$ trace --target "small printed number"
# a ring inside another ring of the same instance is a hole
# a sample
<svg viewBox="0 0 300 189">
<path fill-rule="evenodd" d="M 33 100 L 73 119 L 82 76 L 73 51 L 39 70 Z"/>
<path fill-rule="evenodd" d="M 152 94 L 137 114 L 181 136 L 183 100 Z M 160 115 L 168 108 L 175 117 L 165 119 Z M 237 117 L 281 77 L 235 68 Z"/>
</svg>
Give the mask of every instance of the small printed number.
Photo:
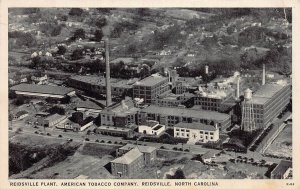
<svg viewBox="0 0 300 189">
<path fill-rule="evenodd" d="M 294 183 L 286 183 L 287 186 L 294 186 Z"/>
</svg>

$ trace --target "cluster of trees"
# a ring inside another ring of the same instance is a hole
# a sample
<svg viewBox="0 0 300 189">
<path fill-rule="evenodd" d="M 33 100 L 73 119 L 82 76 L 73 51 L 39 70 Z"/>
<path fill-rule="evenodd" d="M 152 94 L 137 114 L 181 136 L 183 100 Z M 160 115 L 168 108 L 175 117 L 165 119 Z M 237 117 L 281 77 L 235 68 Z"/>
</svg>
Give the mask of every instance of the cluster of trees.
<svg viewBox="0 0 300 189">
<path fill-rule="evenodd" d="M 54 106 L 49 109 L 48 108 L 48 112 L 51 114 L 54 114 L 65 115 L 65 109 L 63 107 L 59 106 Z"/>
<path fill-rule="evenodd" d="M 161 49 L 166 45 L 175 45 L 180 46 L 182 45 L 185 38 L 185 36 L 180 34 L 181 29 L 179 25 L 175 24 L 174 25 L 169 27 L 166 29 L 162 31 L 154 31 L 154 34 L 152 42 L 153 44 L 153 48 L 157 49 Z"/>
<path fill-rule="evenodd" d="M 69 15 L 72 16 L 81 16 L 84 12 L 84 10 L 80 8 L 71 8 L 69 12 Z"/>
<path fill-rule="evenodd" d="M 18 31 L 12 31 L 14 32 L 9 32 L 8 34 L 8 38 L 15 38 L 16 40 L 16 45 L 18 45 L 20 47 L 24 46 L 28 47 L 32 47 L 36 45 L 37 43 L 36 39 L 32 34 Z"/>
<path fill-rule="evenodd" d="M 23 96 L 19 95 L 18 95 L 14 101 L 14 103 L 16 106 L 20 106 L 24 104 L 29 103 L 29 99 Z"/>
<path fill-rule="evenodd" d="M 83 119 L 83 113 L 81 112 L 74 112 L 71 117 L 70 120 L 76 123 L 77 123 L 82 126 L 94 120 L 95 119 L 91 116 L 90 116 L 85 119 Z"/>
<path fill-rule="evenodd" d="M 60 24 L 54 23 L 56 22 L 48 22 L 46 23 L 40 24 L 40 31 L 48 36 L 56 36 L 60 35 L 62 29 L 62 25 Z"/>
<path fill-rule="evenodd" d="M 253 8 L 212 8 L 214 9 L 208 8 L 192 8 L 192 10 L 211 13 L 216 14 L 210 18 L 212 18 L 212 20 L 221 20 L 246 16 L 254 16 L 254 17 L 263 21 L 267 21 L 271 19 L 272 17 L 279 18 L 285 18 L 285 13 L 287 19 L 291 24 L 292 20 L 292 9 L 290 8 L 263 8 L 259 9 Z"/>
<path fill-rule="evenodd" d="M 167 174 L 166 177 L 168 179 L 186 179 L 186 178 L 183 171 L 181 170 L 183 169 L 177 169 L 174 174 L 174 175 Z"/>
<path fill-rule="evenodd" d="M 259 56 L 255 54 L 254 55 L 249 52 L 242 54 L 240 58 L 241 62 L 241 68 L 246 69 L 261 69 L 263 64 L 265 64 L 267 68 L 271 68 L 281 74 L 286 75 L 290 74 L 291 72 L 292 58 L 287 49 L 280 45 L 279 46 L 275 46 L 273 47 L 263 55 Z"/>
<path fill-rule="evenodd" d="M 110 36 L 113 38 L 119 38 L 121 36 L 122 32 L 126 31 L 137 30 L 139 26 L 137 23 L 135 23 L 127 21 L 122 21 L 124 22 L 115 23 L 114 26 L 113 30 L 111 32 Z"/>
<path fill-rule="evenodd" d="M 48 66 L 53 66 L 54 62 L 54 58 L 53 57 L 43 56 L 36 56 L 31 59 L 31 64 L 28 66 L 31 68 L 38 69 L 36 68 L 45 69 L 50 67 Z"/>
</svg>

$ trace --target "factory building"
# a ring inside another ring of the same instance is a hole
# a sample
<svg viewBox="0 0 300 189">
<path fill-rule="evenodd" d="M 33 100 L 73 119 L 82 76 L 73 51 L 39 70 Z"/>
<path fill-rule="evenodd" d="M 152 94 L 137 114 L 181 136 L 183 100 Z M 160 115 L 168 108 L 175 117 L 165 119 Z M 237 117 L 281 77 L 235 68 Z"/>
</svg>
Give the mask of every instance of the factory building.
<svg viewBox="0 0 300 189">
<path fill-rule="evenodd" d="M 154 147 L 146 146 L 142 146 L 126 145 L 117 150 L 116 153 L 119 157 L 111 161 L 111 167 L 112 175 L 123 178 L 129 178 L 133 176 L 139 172 L 143 167 L 152 163 L 156 158 L 156 148 Z"/>
<path fill-rule="evenodd" d="M 96 133 L 104 135 L 116 136 L 123 137 L 131 137 L 133 136 L 133 132 L 132 129 L 122 127 L 106 126 L 101 126 L 96 129 Z"/>
<path fill-rule="evenodd" d="M 197 105 L 201 106 L 203 110 L 217 111 L 221 111 L 224 107 L 230 105 L 226 102 L 233 100 L 231 99 L 235 97 L 235 94 L 237 94 L 236 98 L 239 98 L 239 94 L 240 80 L 239 74 L 237 71 L 232 77 L 226 78 L 218 78 L 214 80 L 207 84 L 207 86 L 199 86 L 194 99 L 194 104 Z"/>
<path fill-rule="evenodd" d="M 157 135 L 155 136 L 162 134 L 165 130 L 166 129 L 164 125 L 159 124 L 157 121 L 149 120 L 144 123 L 140 125 L 139 124 L 138 131 L 140 133 L 150 135 Z"/>
<path fill-rule="evenodd" d="M 100 112 L 101 124 L 101 125 L 110 126 L 124 127 L 128 127 L 131 125 L 135 125 L 137 121 L 136 119 L 136 115 L 139 110 L 139 108 L 134 107 L 134 101 L 128 98 L 119 103 L 111 106 L 104 109 Z"/>
<path fill-rule="evenodd" d="M 117 156 L 121 156 L 126 153 L 135 148 L 138 148 L 139 151 L 143 153 L 144 159 L 144 161 L 145 165 L 149 165 L 149 164 L 153 163 L 156 158 L 157 153 L 157 149 L 156 147 L 148 146 L 136 145 L 130 144 L 126 144 L 126 145 L 116 150 L 116 152 Z"/>
<path fill-rule="evenodd" d="M 92 93 L 101 94 L 106 94 L 106 81 L 104 77 L 94 76 L 84 76 L 76 75 L 78 76 L 73 76 L 69 78 L 68 83 L 67 81 L 68 85 L 74 88 Z M 112 96 L 121 96 L 125 94 L 129 96 L 132 96 L 133 85 L 138 79 L 136 78 L 128 80 L 120 79 L 110 78 L 111 92 Z"/>
<path fill-rule="evenodd" d="M 155 103 L 155 99 L 160 95 L 168 91 L 169 89 L 168 82 L 168 78 L 160 76 L 159 74 L 154 74 L 141 80 L 136 82 L 133 86 L 133 97 L 136 98 L 140 98 L 144 99 L 144 103 L 148 104 Z"/>
<path fill-rule="evenodd" d="M 166 94 L 161 95 L 155 100 L 155 104 L 159 106 L 170 107 L 177 107 L 184 104 L 186 102 L 190 100 L 191 101 L 193 101 L 195 96 L 194 94 L 190 93 L 183 93 L 179 94 L 167 93 L 168 94 L 164 93 Z"/>
<path fill-rule="evenodd" d="M 11 90 L 15 92 L 18 95 L 22 95 L 30 97 L 39 97 L 46 98 L 50 97 L 53 98 L 62 99 L 68 96 L 71 96 L 75 94 L 75 93 L 74 89 L 70 88 L 63 87 L 57 86 L 44 85 L 26 84 L 21 84 L 11 87 Z"/>
<path fill-rule="evenodd" d="M 226 127 L 230 126 L 231 122 L 231 117 L 227 114 L 217 112 L 213 111 L 202 110 L 198 110 L 183 108 L 178 108 L 162 107 L 154 105 L 151 105 L 141 110 L 138 115 L 138 123 L 140 124 L 146 121 L 147 120 L 155 120 L 159 122 L 160 124 L 168 126 L 173 126 L 181 122 L 186 123 L 194 123 L 194 122 L 206 124 L 210 125 L 211 124 L 213 125 L 218 124 L 218 127 Z"/>
<path fill-rule="evenodd" d="M 279 115 L 281 111 L 283 111 L 290 101 L 291 95 L 291 85 L 283 83 L 272 83 L 266 84 L 261 86 L 257 91 L 248 95 L 247 90 L 246 100 L 242 104 L 242 111 L 245 115 L 242 119 L 242 129 L 247 130 L 252 130 L 265 127 L 270 124 L 273 119 Z M 251 129 L 247 129 L 247 125 L 251 125 L 252 124 Z M 250 115 L 247 118 L 246 115 Z M 249 123 L 254 121 L 254 123 Z M 249 105 L 251 102 L 251 106 Z"/>
<path fill-rule="evenodd" d="M 215 125 L 208 125 L 201 123 L 179 123 L 175 125 L 174 126 L 174 137 L 186 138 L 190 140 L 187 142 L 190 143 L 189 141 L 193 141 L 193 143 L 197 142 L 199 141 L 204 143 L 209 142 L 215 142 L 219 140 L 219 130 L 217 124 Z"/>
<path fill-rule="evenodd" d="M 287 179 L 292 178 L 292 171 L 293 173 L 292 163 L 291 161 L 281 160 L 279 164 L 271 171 L 271 176 L 269 176 L 273 179 Z"/>
<path fill-rule="evenodd" d="M 126 153 L 122 156 L 115 159 L 110 162 L 111 164 L 111 169 L 112 175 L 120 177 L 130 177 L 137 173 L 140 169 L 144 167 L 144 164 L 143 153 L 141 152 L 136 148 L 133 149 Z"/>
<path fill-rule="evenodd" d="M 44 118 L 42 117 L 37 119 L 38 125 L 40 125 L 46 127 L 52 127 L 58 124 L 68 118 L 64 115 L 54 114 L 52 115 L 47 116 L 49 117 Z"/>
</svg>

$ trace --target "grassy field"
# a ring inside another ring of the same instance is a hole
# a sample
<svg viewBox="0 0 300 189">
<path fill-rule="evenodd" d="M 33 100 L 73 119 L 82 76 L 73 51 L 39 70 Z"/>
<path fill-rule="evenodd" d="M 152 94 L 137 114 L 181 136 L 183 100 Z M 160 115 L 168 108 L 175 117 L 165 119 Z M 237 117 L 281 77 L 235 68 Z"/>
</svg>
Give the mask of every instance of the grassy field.
<svg viewBox="0 0 300 189">
<path fill-rule="evenodd" d="M 278 156 L 288 157 L 292 157 L 292 125 L 287 125 L 283 130 L 276 138 L 269 147 L 266 151 L 267 154 L 270 154 Z"/>
</svg>

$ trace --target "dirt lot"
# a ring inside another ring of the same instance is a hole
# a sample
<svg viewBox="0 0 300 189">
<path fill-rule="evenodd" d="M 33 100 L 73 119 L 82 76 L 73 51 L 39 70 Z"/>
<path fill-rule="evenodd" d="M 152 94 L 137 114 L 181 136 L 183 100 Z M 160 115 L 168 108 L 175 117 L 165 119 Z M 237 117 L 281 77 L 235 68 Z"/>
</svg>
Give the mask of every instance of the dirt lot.
<svg viewBox="0 0 300 189">
<path fill-rule="evenodd" d="M 292 157 L 292 125 L 287 125 L 283 130 L 276 138 L 269 147 L 266 151 L 267 154 L 270 154 L 278 156 L 288 157 Z"/>
</svg>

